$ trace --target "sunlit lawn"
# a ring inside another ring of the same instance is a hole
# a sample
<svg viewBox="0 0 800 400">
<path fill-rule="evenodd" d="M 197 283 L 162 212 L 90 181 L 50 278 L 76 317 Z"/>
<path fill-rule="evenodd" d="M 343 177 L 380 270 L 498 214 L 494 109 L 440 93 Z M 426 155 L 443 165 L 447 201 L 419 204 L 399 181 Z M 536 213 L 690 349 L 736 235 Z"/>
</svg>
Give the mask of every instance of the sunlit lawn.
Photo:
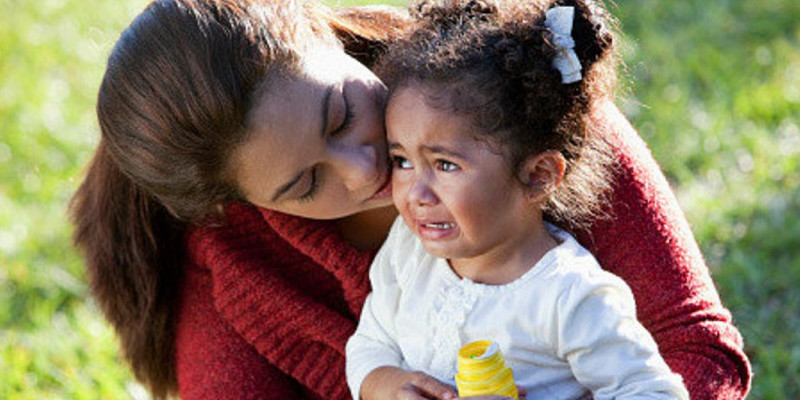
<svg viewBox="0 0 800 400">
<path fill-rule="evenodd" d="M 750 399 L 800 399 L 800 312 L 800 206 L 800 40 L 800 3 L 795 0 L 660 1 L 652 0 L 618 0 L 613 11 L 622 21 L 628 87 L 618 102 L 648 143 L 671 181 L 707 259 L 724 302 L 744 336 L 756 375 Z M 0 295 L 0 399 L 95 398 L 147 398 L 119 357 L 115 337 L 86 296 L 87 289 L 80 259 L 70 245 L 70 228 L 65 217 L 65 205 L 80 179 L 80 173 L 98 137 L 93 105 L 106 57 L 119 32 L 144 5 L 146 0 L 102 1 L 74 0 L 0 0 Z"/>
</svg>

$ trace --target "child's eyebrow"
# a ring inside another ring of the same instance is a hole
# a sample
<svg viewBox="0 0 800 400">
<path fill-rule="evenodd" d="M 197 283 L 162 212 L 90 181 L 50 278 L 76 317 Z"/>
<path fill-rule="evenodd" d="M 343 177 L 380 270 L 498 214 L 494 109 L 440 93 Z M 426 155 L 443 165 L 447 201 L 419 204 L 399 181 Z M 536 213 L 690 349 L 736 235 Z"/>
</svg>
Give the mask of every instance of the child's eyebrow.
<svg viewBox="0 0 800 400">
<path fill-rule="evenodd" d="M 441 146 L 433 145 L 435 146 L 427 146 L 422 146 L 422 151 L 431 153 L 435 154 L 439 154 L 447 156 L 461 159 L 465 159 L 464 155 L 455 151 L 449 150 Z"/>
<path fill-rule="evenodd" d="M 450 157 L 464 160 L 468 158 L 458 152 L 446 149 L 446 148 L 441 146 L 435 145 L 427 146 L 429 145 L 424 145 L 420 147 L 421 152 L 447 156 Z M 388 142 L 388 150 L 402 150 L 403 146 L 397 142 Z"/>
</svg>

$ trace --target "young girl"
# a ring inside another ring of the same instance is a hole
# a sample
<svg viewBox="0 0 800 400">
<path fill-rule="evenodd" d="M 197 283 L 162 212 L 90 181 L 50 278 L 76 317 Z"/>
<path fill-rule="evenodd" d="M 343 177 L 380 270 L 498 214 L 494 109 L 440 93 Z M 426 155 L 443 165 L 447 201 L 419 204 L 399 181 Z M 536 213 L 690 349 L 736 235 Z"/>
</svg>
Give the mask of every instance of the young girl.
<svg viewBox="0 0 800 400">
<path fill-rule="evenodd" d="M 496 6 L 478 1 L 452 0 L 432 5 L 424 1 L 415 7 L 420 28 L 384 56 L 378 71 L 391 90 L 386 117 L 390 155 L 393 162 L 392 197 L 401 215 L 369 271 L 373 289 L 365 304 L 358 328 L 347 344 L 347 377 L 354 398 L 360 398 L 364 381 L 380 379 L 375 371 L 390 368 L 423 372 L 452 385 L 458 350 L 467 343 L 487 339 L 496 342 L 513 370 L 516 383 L 533 399 L 620 398 L 689 398 L 680 377 L 669 370 L 651 336 L 636 319 L 633 295 L 622 280 L 600 268 L 594 257 L 566 231 L 544 220 L 543 214 L 565 227 L 581 227 L 602 213 L 606 174 L 610 163 L 603 142 L 594 137 L 587 122 L 590 103 L 609 94 L 614 74 L 613 38 L 603 8 L 589 0 L 578 0 L 569 7 L 553 1 Z"/>
</svg>

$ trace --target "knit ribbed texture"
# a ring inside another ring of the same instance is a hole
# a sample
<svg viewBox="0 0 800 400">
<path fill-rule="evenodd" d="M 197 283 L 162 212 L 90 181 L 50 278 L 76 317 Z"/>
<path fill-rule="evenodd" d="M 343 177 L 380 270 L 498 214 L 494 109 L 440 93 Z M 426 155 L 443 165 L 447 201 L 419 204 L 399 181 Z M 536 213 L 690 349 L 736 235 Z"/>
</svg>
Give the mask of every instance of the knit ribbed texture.
<svg viewBox="0 0 800 400">
<path fill-rule="evenodd" d="M 288 243 L 275 233 L 257 209 L 241 204 L 235 204 L 227 208 L 228 221 L 224 226 L 196 230 L 189 242 L 191 264 L 207 267 L 210 272 L 213 303 L 219 317 L 272 364 L 320 397 L 328 399 L 349 399 L 344 374 L 344 347 L 356 324 L 355 307 L 360 307 L 369 289 L 363 282 L 373 254 L 357 252 L 338 238 L 333 225 L 320 221 L 294 221 L 294 217 L 276 214 L 271 222 L 284 229 L 284 233 L 297 232 L 296 243 Z M 304 253 L 294 246 L 310 250 L 312 254 Z M 353 299 L 345 303 L 344 298 Z"/>
<path fill-rule="evenodd" d="M 315 221 L 311 223 L 306 219 L 261 209 L 262 216 L 278 234 L 292 246 L 332 273 L 341 283 L 349 306 L 354 315 L 359 316 L 364 302 L 370 290 L 369 278 L 366 272 L 375 252 L 361 252 L 350 246 L 343 245 L 342 239 L 331 222 Z"/>
<path fill-rule="evenodd" d="M 195 229 L 187 239 L 188 254 L 177 325 L 176 361 L 182 399 L 280 399 L 289 398 L 350 399 L 344 376 L 344 348 L 369 289 L 367 270 L 373 253 L 360 252 L 343 242 L 333 222 L 308 220 L 235 203 L 227 208 L 228 220 L 223 226 Z M 751 375 L 750 365 L 742 350 L 742 338 L 731 322 L 730 313 L 723 308 L 697 245 L 667 183 L 641 139 L 612 104 L 600 109 L 594 124 L 603 127 L 616 150 L 620 168 L 615 177 L 613 211 L 619 218 L 596 222 L 590 232 L 577 232 L 577 238 L 596 255 L 602 266 L 622 277 L 634 291 L 639 319 L 653 335 L 668 365 L 683 377 L 693 399 L 741 399 L 748 392 Z"/>
<path fill-rule="evenodd" d="M 722 305 L 698 246 L 667 182 L 645 144 L 616 107 L 609 103 L 599 110 L 594 123 L 600 126 L 615 149 L 619 166 L 616 172 L 612 209 L 615 219 L 597 221 L 590 232 L 578 232 L 577 236 L 596 257 L 604 268 L 622 277 L 631 288 L 637 303 L 637 316 L 654 337 L 664 358 L 673 370 L 682 375 L 693 399 L 742 399 L 749 389 L 752 372 L 742 348 L 742 337 L 732 324 L 730 314 Z"/>
</svg>

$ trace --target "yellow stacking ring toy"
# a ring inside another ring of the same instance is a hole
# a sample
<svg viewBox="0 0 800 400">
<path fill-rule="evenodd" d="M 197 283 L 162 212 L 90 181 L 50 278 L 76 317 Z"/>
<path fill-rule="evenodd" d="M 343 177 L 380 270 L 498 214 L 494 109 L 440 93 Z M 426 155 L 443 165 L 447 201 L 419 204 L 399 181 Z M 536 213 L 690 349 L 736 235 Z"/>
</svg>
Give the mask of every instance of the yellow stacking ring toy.
<svg viewBox="0 0 800 400">
<path fill-rule="evenodd" d="M 486 340 L 469 343 L 460 349 L 458 355 L 458 371 L 455 375 L 456 386 L 461 397 L 488 395 L 498 395 L 518 399 L 518 394 L 512 371 L 506 364 L 503 356 L 496 343 Z"/>
</svg>

